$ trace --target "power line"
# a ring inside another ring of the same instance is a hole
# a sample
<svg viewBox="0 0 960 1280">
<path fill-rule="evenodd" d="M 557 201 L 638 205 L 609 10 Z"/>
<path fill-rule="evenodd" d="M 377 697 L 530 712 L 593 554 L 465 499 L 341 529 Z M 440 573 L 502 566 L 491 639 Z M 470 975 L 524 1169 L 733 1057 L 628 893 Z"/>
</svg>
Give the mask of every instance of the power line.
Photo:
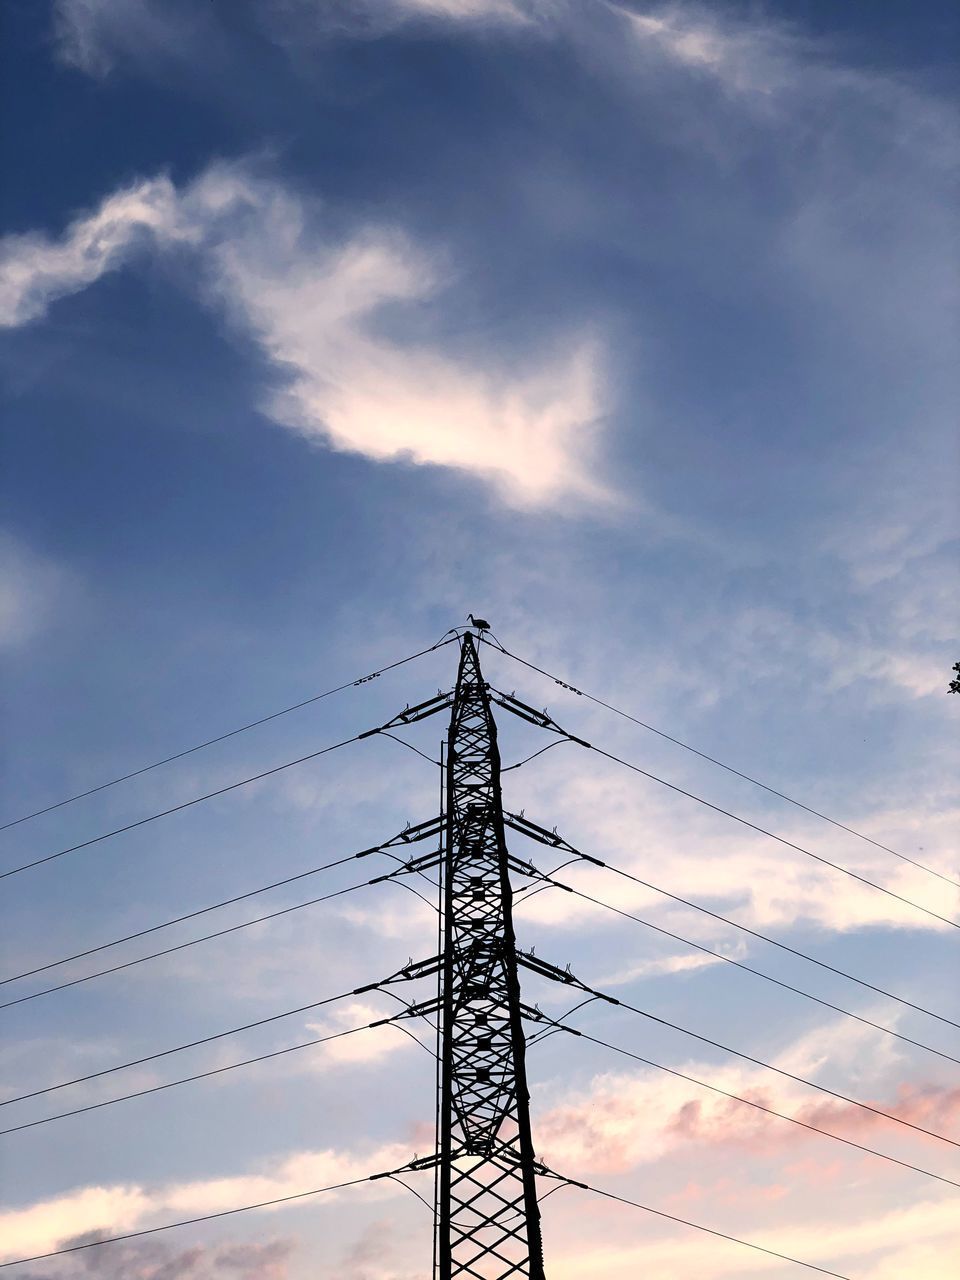
<svg viewBox="0 0 960 1280">
<path fill-rule="evenodd" d="M 404 868 L 400 868 L 388 874 L 323 895 L 240 923 L 110 967 L 1 1003 L 0 1010 L 8 1008 L 82 984 L 101 977 L 125 970 L 148 961 L 182 951 L 190 947 L 237 932 L 257 924 L 272 920 L 309 906 L 318 904 L 347 894 L 376 883 L 392 879 L 403 873 Z"/>
<path fill-rule="evenodd" d="M 560 1022 L 550 1020 L 558 1029 L 646 1065 L 686 1081 L 762 1112 L 849 1146 L 865 1153 L 959 1189 L 959 1182 L 851 1140 L 732 1092 L 688 1074 L 649 1059 Z"/>
<path fill-rule="evenodd" d="M 229 905 L 236 903 L 269 890 L 347 863 L 364 855 L 357 853 L 337 860 L 284 879 L 218 902 L 113 940 L 47 963 L 0 980 L 0 986 L 29 977 L 142 937 Z"/>
<path fill-rule="evenodd" d="M 369 735 L 367 731 L 269 769 L 199 796 L 69 847 L 0 873 L 0 880 L 88 847 L 211 799 L 227 793 L 295 766 L 314 759 L 356 742 Z"/>
<path fill-rule="evenodd" d="M 404 1012 L 369 1022 L 366 1027 L 354 1027 L 237 1062 L 198 1073 L 113 1098 L 81 1106 L 77 1108 L 0 1130 L 3 1136 L 109 1106 L 127 1100 L 149 1095 L 185 1084 L 191 1083 L 259 1062 L 265 1061 L 359 1032 L 361 1030 L 387 1024 L 400 1025 L 399 1020 L 413 1013 L 420 1013 L 428 1010 L 426 1005 L 412 1006 L 406 1004 L 406 1002 L 402 1002 L 405 1005 Z M 358 996 L 365 992 L 384 991 L 385 994 L 393 994 L 385 989 L 391 984 L 397 981 L 410 979 L 412 977 L 423 977 L 433 973 L 437 963 L 437 958 L 415 966 L 411 961 L 405 969 L 376 983 L 357 988 L 352 991 L 275 1015 L 179 1046 L 109 1068 L 73 1080 L 62 1082 L 30 1093 L 27 1093 L 5 1101 L 2 1105 L 6 1105 L 7 1102 L 21 1102 L 31 1098 L 38 1097 L 74 1085 L 97 1079 L 108 1074 L 145 1063 L 232 1035 L 234 1034 L 270 1023 L 308 1010 L 314 1010 L 337 1001 L 346 999 L 349 995 Z M 391 873 L 375 877 L 361 885 L 352 885 L 306 902 L 293 904 L 253 920 L 222 929 L 146 956 L 141 957 L 116 965 L 95 974 L 88 974 L 86 976 L 69 981 L 40 992 L 35 992 L 19 999 L 9 1001 L 8 1004 L 13 1005 L 118 971 L 163 955 L 167 955 L 198 943 L 226 935 L 267 920 L 298 910 L 300 908 L 311 905 L 354 891 L 369 884 L 394 879 L 412 871 L 418 871 L 421 866 L 426 866 L 425 859 L 414 859 L 404 864 L 401 858 L 396 858 L 396 862 L 400 864 Z M 960 1143 L 867 1104 L 858 1101 L 761 1061 L 586 986 L 570 975 L 567 980 L 573 983 L 591 998 L 583 1003 L 589 1003 L 592 999 L 601 999 L 608 1003 L 619 1006 L 657 1023 L 710 1045 L 725 1053 L 729 1053 L 754 1064 L 841 1100 L 842 1102 L 906 1126 L 927 1136 L 935 1137 L 955 1147 L 960 1147 Z M 562 1030 L 572 1035 L 580 1035 L 588 1041 L 656 1069 L 660 1069 L 689 1082 L 711 1090 L 719 1094 L 743 1104 L 753 1106 L 755 1109 L 777 1117 L 813 1132 L 843 1142 L 848 1146 L 958 1188 L 960 1184 L 891 1156 L 887 1155 L 838 1136 L 805 1121 L 799 1120 L 697 1079 L 695 1077 L 684 1075 L 684 1073 L 668 1068 L 632 1053 L 619 1047 L 579 1031 L 561 1022 L 555 1022 L 552 1019 L 546 1019 L 557 1030 Z M 634 916 L 629 913 L 620 911 L 620 909 L 581 893 L 569 886 L 552 878 L 557 872 L 553 872 L 550 876 L 539 876 L 544 883 L 567 889 L 568 892 L 579 893 L 579 895 L 596 904 L 618 912 L 617 913 L 675 939 L 676 941 L 688 945 L 717 958 L 723 959 L 776 984 L 801 995 L 847 1016 L 849 1016 L 876 1028 L 877 1030 L 882 1030 L 916 1045 L 921 1048 L 930 1048 L 922 1044 L 920 1042 L 910 1041 L 908 1037 L 899 1036 L 899 1034 L 872 1022 L 860 1017 L 845 1010 L 831 1004 L 750 967 L 749 965 L 742 964 L 731 957 L 725 956 Z M 288 1201 L 320 1194 L 323 1192 L 359 1184 L 367 1179 L 357 1179 L 332 1186 L 313 1190 L 258 1203 L 259 1204 L 244 1206 L 119 1236 L 92 1241 L 87 1244 L 69 1247 L 31 1258 L 24 1258 L 0 1264 L 0 1266 L 15 1265 L 15 1263 L 34 1261 L 102 1244 L 134 1238 L 184 1225 L 278 1204 Z M 839 1277 L 839 1274 L 739 1238 L 703 1226 L 648 1207 L 607 1192 L 604 1192 L 589 1185 L 552 1174 L 541 1166 L 530 1166 L 534 1172 L 555 1177 L 558 1184 L 565 1184 L 565 1185 L 577 1186 L 704 1232 L 771 1256 L 830 1276 L 838 1277 L 838 1280 L 844 1280 L 843 1277 Z M 215 792 L 196 798 L 162 813 L 157 813 L 121 829 L 95 838 L 81 845 L 62 851 L 61 852 L 37 861 L 44 862 L 337 749 L 338 747 L 347 745 L 350 742 L 358 741 L 370 735 L 371 733 L 385 733 L 388 725 L 362 734 L 294 761 L 290 761 L 255 777 L 245 779 Z M 236 902 L 264 891 L 264 889 L 257 889 L 177 918 L 177 921 L 170 921 L 150 927 L 149 929 L 141 930 L 137 934 L 128 935 L 127 939 L 121 939 L 103 945 L 102 947 L 92 948 L 81 954 L 88 954 L 114 945 L 121 941 L 130 940 L 134 937 L 139 937 L 181 920 L 196 917 L 230 902 Z M 590 744 L 580 743 L 623 765 L 656 781 L 664 782 L 662 779 L 656 778 L 655 775 L 646 774 L 646 771 L 632 765 L 627 761 L 619 760 L 618 758 L 598 748 L 590 748 Z M 375 851 L 385 851 L 384 846 L 375 846 L 373 849 L 365 850 L 348 858 L 341 859 L 330 866 L 341 865 L 352 860 L 358 858 Z M 289 883 L 326 868 L 317 868 L 264 887 L 267 889 Z M 404 1166 L 403 1169 L 371 1176 L 371 1180 L 379 1178 L 397 1178 L 398 1175 L 412 1166 Z M 734 814 L 726 814 L 725 810 L 717 811 L 753 827 L 753 824 L 739 818 Z M 809 851 L 800 849 L 800 846 L 790 846 L 816 859 L 826 863 L 825 859 L 819 859 L 815 854 L 809 854 Z M 782 840 L 771 832 L 763 831 L 762 828 L 756 827 L 754 829 L 777 840 Z M 842 867 L 835 867 L 857 879 L 863 879 Z M 700 797 L 691 796 L 697 800 L 713 809 L 717 809 L 717 806 L 709 805 L 709 802 L 700 800 Z M 1 874 L 4 876 L 14 874 L 16 871 L 25 870 L 26 866 Z M 427 1167 L 427 1163 L 415 1161 L 413 1168 Z M 61 962 L 51 962 L 49 965 L 41 966 L 42 969 L 52 968 Z M 442 1156 L 430 1157 L 431 1160 L 437 1161 L 437 1170 L 442 1159 Z M 872 885 L 868 880 L 863 882 L 888 893 L 878 885 Z M 663 783 L 675 791 L 682 791 L 669 783 Z M 573 741 L 580 741 L 579 739 L 575 739 L 572 735 L 564 735 L 564 738 L 570 738 Z M 515 1225 L 510 1227 L 511 1234 L 515 1234 Z M 577 851 L 572 851 L 578 857 L 585 857 L 586 855 L 579 855 Z M 457 697 L 459 698 L 459 689 L 460 681 L 458 677 L 458 690 L 457 690 Z M 501 825 L 501 836 L 502 836 L 502 812 L 499 825 Z M 960 1063 L 960 1059 L 952 1058 L 951 1061 Z M 435 1210 L 436 1210 L 437 1195 L 435 1190 Z M 692 793 L 682 792 L 684 795 L 690 796 Z M 790 845 L 789 841 L 781 841 L 784 844 Z M 949 1055 L 941 1054 L 940 1056 L 949 1058 Z M 826 864 L 832 867 L 836 865 L 832 863 Z M 563 979 L 558 970 L 557 976 Z M 451 729 L 451 741 L 453 737 L 453 730 Z M 38 864 L 27 864 L 29 867 Z M 946 923 L 954 923 L 953 921 L 945 921 Z M 40 970 L 32 970 L 31 972 L 39 972 Z M 938 1054 L 937 1050 L 929 1050 Z M 533 1192 L 535 1204 L 536 1194 Z M 714 913 L 708 912 L 707 914 L 713 915 Z M 901 899 L 905 902 L 908 901 L 907 899 Z M 401 1185 L 406 1186 L 406 1184 L 401 1182 Z M 401 1026 L 401 1030 L 407 1030 Z M 0 1008 L 7 1006 L 0 1005 Z M 915 903 L 909 904 L 917 906 Z M 897 897 L 900 895 L 891 895 Z M 564 1015 L 565 1018 L 570 1015 Z M 325 696 L 325 695 L 318 696 Z"/>
<path fill-rule="evenodd" d="M 124 1095 L 79 1107 L 0 1130 L 0 1136 L 4 1136 L 103 1108 L 121 1102 L 138 1098 L 225 1073 L 240 1068 L 259 1063 L 355 1034 L 368 1029 L 397 1022 L 408 1014 L 398 1013 L 390 1017 L 373 1021 L 360 1027 L 355 1027 L 199 1073 L 172 1081 L 146 1088 Z"/>
<path fill-rule="evenodd" d="M 739 823 L 857 881 L 862 884 L 952 927 L 960 930 L 960 924 L 948 917 L 944 916 L 837 863 L 831 861 L 793 842 L 660 777 L 598 746 L 588 743 L 558 728 L 559 733 L 582 746 L 624 767 Z"/>
<path fill-rule="evenodd" d="M 698 1041 L 791 1080 L 809 1087 L 851 1105 L 957 1148 L 960 1148 L 960 1142 L 944 1135 L 896 1116 L 891 1113 L 819 1084 L 688 1029 L 597 990 L 578 980 L 574 980 L 582 990 L 603 1000 Z"/>
<path fill-rule="evenodd" d="M 19 1258 L 0 1263 L 0 1268 L 33 1262 L 97 1247 L 108 1244 L 126 1241 L 189 1225 L 193 1225 L 251 1211 L 299 1200 L 385 1178 L 404 1170 L 403 1169 L 380 1173 L 298 1193 L 174 1222 L 51 1251 L 42 1254 Z"/>
<path fill-rule="evenodd" d="M 548 876 L 541 875 L 541 879 L 574 895 L 712 957 L 758 977 L 881 1032 L 960 1066 L 960 1059 L 844 1008 L 724 954 L 680 935 Z"/>
<path fill-rule="evenodd" d="M 388 849 L 394 845 L 411 844 L 439 833 L 440 819 L 434 819 L 406 828 L 396 836 L 355 853 L 228 898 L 101 944 L 5 978 L 0 979 L 0 986 L 44 972 L 50 969 L 125 943 L 269 891 Z"/>
<path fill-rule="evenodd" d="M 267 1025 L 293 1015 L 319 1008 L 346 998 L 375 991 L 395 981 L 404 980 L 409 976 L 404 970 L 385 979 L 358 987 L 348 992 L 314 1002 L 186 1043 L 59 1083 L 2 1100 L 0 1106 L 4 1106 L 47 1094 L 108 1075 L 118 1071 L 150 1062 L 248 1030 Z"/>
<path fill-rule="evenodd" d="M 415 660 L 451 642 L 458 637 L 453 636 L 368 674 L 340 685 L 193 746 L 128 773 L 66 798 L 33 812 L 0 824 L 0 831 L 20 824 L 170 763 L 305 707 L 347 689 L 367 683 L 389 671 Z"/>
<path fill-rule="evenodd" d="M 940 1022 L 960 1030 L 960 1023 L 845 971 L 825 961 L 813 957 L 798 949 L 751 928 L 690 900 L 671 893 L 641 878 L 600 860 L 588 859 L 618 875 L 739 930 L 744 933 L 874 992 L 933 1018 Z"/>
<path fill-rule="evenodd" d="M 631 1200 L 611 1192 L 601 1190 L 583 1182 L 568 1178 L 551 1172 L 551 1176 L 566 1184 L 641 1210 L 664 1219 L 683 1225 L 725 1240 L 834 1278 L 834 1280 L 851 1280 L 838 1273 L 757 1244 L 702 1225 Z"/>
<path fill-rule="evenodd" d="M 649 881 L 575 848 L 557 835 L 556 831 L 551 832 L 523 817 L 510 814 L 509 825 L 522 834 L 550 848 L 571 854 L 574 858 L 611 871 L 615 874 L 667 898 L 818 967 L 945 1024 L 960 1030 L 960 1023 L 835 966 L 768 935 L 760 932 L 692 900 L 673 893 Z M 570 886 L 557 882 L 562 887 L 570 890 Z"/>
<path fill-rule="evenodd" d="M 495 645 L 481 633 L 480 639 L 520 664 L 550 679 L 563 688 L 596 704 L 734 775 L 850 834 L 960 889 L 960 881 L 910 857 L 823 813 L 663 731 L 643 721 L 618 707 L 576 687 L 555 675 L 507 650 L 498 640 Z"/>
</svg>

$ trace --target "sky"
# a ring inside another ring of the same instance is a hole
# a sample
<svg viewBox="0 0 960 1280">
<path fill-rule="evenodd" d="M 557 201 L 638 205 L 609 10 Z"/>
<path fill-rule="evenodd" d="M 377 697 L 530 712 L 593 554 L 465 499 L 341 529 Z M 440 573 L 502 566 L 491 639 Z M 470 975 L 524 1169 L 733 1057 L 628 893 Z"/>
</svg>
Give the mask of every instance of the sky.
<svg viewBox="0 0 960 1280">
<path fill-rule="evenodd" d="M 939 0 L 668 3 L 574 0 L 9 0 L 2 21 L 0 372 L 3 406 L 0 602 L 4 760 L 0 815 L 7 822 L 343 683 L 344 692 L 5 831 L 1 870 L 19 866 L 356 735 L 453 684 L 457 651 L 449 644 L 354 688 L 351 682 L 432 645 L 475 611 L 511 652 L 939 873 L 940 878 L 800 809 L 484 646 L 486 676 L 591 743 L 948 919 L 960 920 L 957 699 L 946 692 L 958 651 L 956 89 L 958 14 Z M 567 743 L 506 775 L 505 803 L 596 857 L 913 1003 L 900 1003 L 599 867 L 570 867 L 559 877 L 607 906 L 552 888 L 516 906 L 520 945 L 659 1018 L 953 1139 L 952 1147 L 622 1009 L 592 1004 L 570 1022 L 608 1043 L 915 1165 L 919 1174 L 809 1132 L 602 1047 L 559 1034 L 529 1048 L 534 1146 L 552 1169 L 642 1204 L 860 1280 L 947 1280 L 960 1263 L 957 1189 L 926 1175 L 960 1180 L 960 965 L 952 926 L 605 758 Z M 0 1262 L 295 1193 L 400 1166 L 433 1144 L 434 1063 L 394 1026 L 0 1137 Z M 400 1006 L 381 993 L 348 994 L 436 951 L 434 908 L 396 883 L 359 885 L 396 865 L 378 854 L 0 989 L 7 1001 L 344 887 L 348 895 L 1 1011 L 0 1086 L 7 1099 L 347 992 L 347 999 L 0 1110 L 1 1127 L 20 1125 L 385 1018 Z M 8 977 L 372 846 L 438 813 L 438 770 L 392 740 L 370 738 L 3 880 L 0 964 Z M 425 1280 L 430 1271 L 430 1213 L 397 1183 L 382 1182 L 11 1269 L 17 1280 Z M 543 1204 L 549 1280 L 787 1280 L 802 1268 L 570 1187 Z M 611 905 L 919 1042 L 916 1047 L 615 914 Z M 504 762 L 516 763 L 544 744 L 531 726 L 501 723 Z M 446 725 L 441 714 L 403 734 L 435 760 Z M 559 1018 L 565 992 L 531 978 L 523 995 Z M 551 871 L 546 850 L 517 836 L 511 850 Z"/>
</svg>

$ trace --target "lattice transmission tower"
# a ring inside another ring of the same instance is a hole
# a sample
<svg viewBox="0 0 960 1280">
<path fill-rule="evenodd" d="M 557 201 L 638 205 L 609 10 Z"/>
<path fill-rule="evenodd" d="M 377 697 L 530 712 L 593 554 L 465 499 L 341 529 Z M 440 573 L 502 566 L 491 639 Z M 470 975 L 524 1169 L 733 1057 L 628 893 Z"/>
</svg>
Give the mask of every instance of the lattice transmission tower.
<svg viewBox="0 0 960 1280">
<path fill-rule="evenodd" d="M 513 922 L 509 857 L 505 839 L 497 729 L 473 634 L 463 636 L 446 751 L 446 833 L 442 867 L 443 924 L 436 1200 L 436 1275 L 441 1280 L 472 1276 L 480 1280 L 545 1279 L 535 1175 L 547 1172 L 535 1160 L 531 1134 L 518 964 Z"/>
</svg>

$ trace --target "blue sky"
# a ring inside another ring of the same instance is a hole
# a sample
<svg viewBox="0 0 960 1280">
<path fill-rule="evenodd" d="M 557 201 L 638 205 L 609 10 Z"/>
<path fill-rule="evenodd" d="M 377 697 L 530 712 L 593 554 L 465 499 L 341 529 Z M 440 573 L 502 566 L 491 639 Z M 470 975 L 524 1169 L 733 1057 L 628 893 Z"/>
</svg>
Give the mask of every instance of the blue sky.
<svg viewBox="0 0 960 1280">
<path fill-rule="evenodd" d="M 665 5 L 531 0 L 237 0 L 200 6 L 175 0 L 14 0 L 5 15 L 2 215 L 0 302 L 4 485 L 0 529 L 0 643 L 5 661 L 3 814 L 14 817 L 425 647 L 475 609 L 513 651 L 950 876 L 958 877 L 955 712 L 945 687 L 957 655 L 955 93 L 957 18 L 946 3 Z M 432 1068 L 402 1037 L 370 1031 L 362 1061 L 314 1052 L 0 1139 L 7 1257 L 43 1251 L 90 1230 L 121 1232 L 371 1171 L 429 1147 Z M 959 1243 L 948 1189 L 820 1141 L 733 1119 L 674 1080 L 555 1037 L 532 1066 L 539 1145 L 555 1166 L 648 1203 L 868 1280 L 952 1275 Z M 425 763 L 390 742 L 366 743 L 4 882 L 3 972 L 10 974 L 362 847 L 434 813 L 437 780 Z M 956 948 L 949 930 L 641 779 L 564 746 L 511 776 L 508 800 L 587 850 L 957 1019 Z M 431 947 L 430 911 L 397 887 L 383 886 L 8 1011 L 0 1078 L 9 1094 L 134 1057 L 376 979 Z M 957 1080 L 945 1064 L 719 965 L 690 968 L 690 952 L 554 891 L 521 911 L 520 941 L 667 1017 L 835 1087 L 957 1133 Z M 429 1221 L 395 1188 L 232 1221 L 10 1274 L 113 1275 L 413 1280 L 428 1273 Z M 384 678 L 3 834 L 10 867 L 360 731 L 452 682 L 456 657 L 449 647 Z M 574 732 L 937 911 L 957 916 L 956 891 L 485 651 L 491 681 L 552 712 Z M 795 1275 L 796 1269 L 594 1201 L 562 1211 L 563 1192 L 546 1205 L 550 1277 Z M 604 874 L 575 872 L 583 889 L 956 1055 L 957 1034 Z M 613 1011 L 589 1011 L 581 1025 L 619 1044 L 803 1115 L 816 1097 Z M 379 1015 L 311 1014 L 122 1078 L 140 1088 Z M 837 1114 L 843 1132 L 951 1177 L 947 1148 Z M 310 897 L 295 887 L 216 915 L 213 928 Z M 110 1095 L 111 1082 L 61 1093 L 74 1106 Z M 59 1108 L 41 1099 L 6 1109 L 25 1122 Z M 443 726 L 432 720 L 411 739 L 434 754 Z M 352 883 L 350 868 L 316 879 L 314 893 Z M 505 727 L 511 760 L 539 744 Z"/>
</svg>

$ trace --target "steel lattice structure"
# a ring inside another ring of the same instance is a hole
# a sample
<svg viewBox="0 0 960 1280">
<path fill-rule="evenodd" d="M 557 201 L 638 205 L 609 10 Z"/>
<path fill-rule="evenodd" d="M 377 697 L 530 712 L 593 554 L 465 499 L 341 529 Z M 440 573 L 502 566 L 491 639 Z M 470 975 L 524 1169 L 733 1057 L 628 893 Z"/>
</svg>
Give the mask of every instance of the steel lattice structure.
<svg viewBox="0 0 960 1280">
<path fill-rule="evenodd" d="M 441 1001 L 441 1068 L 439 1089 L 436 1272 L 440 1280 L 469 1277 L 479 1280 L 545 1280 L 535 1174 L 543 1171 L 535 1160 L 532 1144 L 508 853 L 505 840 L 497 730 L 472 633 L 462 637 L 461 654 L 446 751 L 446 835 L 443 862 L 443 951 Z"/>
</svg>

